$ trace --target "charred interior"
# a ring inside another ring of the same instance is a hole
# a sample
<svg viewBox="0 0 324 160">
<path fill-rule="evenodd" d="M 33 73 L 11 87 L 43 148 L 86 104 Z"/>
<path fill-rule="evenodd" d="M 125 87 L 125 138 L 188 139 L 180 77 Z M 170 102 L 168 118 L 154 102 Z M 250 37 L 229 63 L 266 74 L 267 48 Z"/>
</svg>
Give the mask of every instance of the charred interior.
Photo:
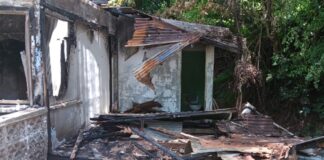
<svg viewBox="0 0 324 160">
<path fill-rule="evenodd" d="M 2 22 L 0 25 L 1 34 L 0 32 L 0 58 L 1 56 L 0 63 L 0 99 L 11 100 L 27 100 L 27 86 L 24 66 L 22 62 L 26 60 L 25 57 L 25 16 L 21 15 L 0 15 L 0 21 Z"/>
</svg>

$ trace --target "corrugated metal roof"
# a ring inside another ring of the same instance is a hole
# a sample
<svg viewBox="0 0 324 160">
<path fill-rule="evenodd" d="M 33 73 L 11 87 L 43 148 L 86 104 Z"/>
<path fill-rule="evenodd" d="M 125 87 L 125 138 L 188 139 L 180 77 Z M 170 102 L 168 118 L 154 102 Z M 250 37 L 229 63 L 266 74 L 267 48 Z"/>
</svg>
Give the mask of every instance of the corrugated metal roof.
<svg viewBox="0 0 324 160">
<path fill-rule="evenodd" d="M 134 26 L 135 30 L 133 34 L 133 37 L 127 43 L 126 47 L 134 47 L 143 46 L 156 45 L 174 43 L 184 41 L 192 37 L 192 33 L 189 33 L 174 26 L 166 23 L 156 18 L 152 17 L 148 18 L 135 18 L 135 22 Z"/>
<path fill-rule="evenodd" d="M 161 18 L 152 16 L 131 8 L 109 8 L 107 10 L 114 14 L 118 15 L 122 15 L 134 19 L 134 29 L 133 36 L 128 42 L 125 46 L 128 47 L 134 47 L 156 45 L 175 43 L 179 42 L 184 41 L 189 38 L 192 33 L 198 33 L 202 34 L 201 42 L 214 45 L 219 48 L 221 48 L 233 52 L 237 53 L 242 52 L 240 47 L 241 39 L 243 44 L 242 43 L 243 49 L 246 45 L 246 40 L 234 35 L 228 28 L 216 26 L 206 25 L 200 24 Z"/>
</svg>

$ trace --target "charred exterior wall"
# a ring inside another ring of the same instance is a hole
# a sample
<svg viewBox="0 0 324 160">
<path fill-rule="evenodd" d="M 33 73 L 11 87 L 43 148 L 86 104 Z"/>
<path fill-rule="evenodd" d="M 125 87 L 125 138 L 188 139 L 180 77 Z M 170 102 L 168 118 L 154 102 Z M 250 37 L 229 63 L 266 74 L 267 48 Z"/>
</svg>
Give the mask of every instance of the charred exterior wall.
<svg viewBox="0 0 324 160">
<path fill-rule="evenodd" d="M 50 133 L 52 142 L 54 146 L 78 133 L 79 129 L 86 125 L 92 115 L 98 113 L 107 113 L 109 110 L 109 65 L 107 43 L 108 37 L 106 33 L 114 34 L 114 29 L 99 29 L 106 28 L 113 28 L 109 14 L 102 11 L 81 1 L 49 0 L 23 0 L 19 1 L 13 0 L 0 0 L 0 14 L 21 14 L 27 16 L 26 25 L 27 36 L 26 48 L 30 53 L 30 69 L 31 89 L 32 93 L 29 98 L 33 108 L 23 111 L 1 116 L 0 123 L 0 159 L 46 159 L 48 146 L 48 133 Z M 65 94 L 57 98 L 49 98 L 49 104 L 52 105 L 49 110 L 45 108 L 48 96 L 46 98 L 47 83 L 44 83 L 46 67 L 48 65 L 46 48 L 46 44 L 44 38 L 45 28 L 44 24 L 45 10 L 55 11 L 54 15 L 70 22 L 75 22 L 75 32 L 76 41 L 75 46 L 71 48 L 71 56 L 69 60 L 69 66 L 68 85 Z M 56 105 L 71 100 L 78 100 L 81 102 L 67 105 L 68 106 Z M 48 132 L 47 123 L 49 123 L 50 132 Z M 81 94 L 81 92 L 86 92 L 86 94 Z M 22 37 L 18 38 L 14 39 L 22 39 Z"/>
<path fill-rule="evenodd" d="M 163 106 L 162 110 L 170 112 L 181 112 L 181 83 L 182 61 L 182 52 L 178 53 L 156 68 L 151 72 L 152 82 L 155 87 L 155 91 L 152 90 L 145 85 L 136 80 L 134 75 L 134 71 L 141 66 L 144 61 L 152 56 L 169 47 L 171 45 L 157 46 L 146 48 L 140 47 L 137 52 L 136 52 L 130 56 L 125 50 L 121 44 L 119 44 L 118 72 L 119 106 L 120 111 L 122 112 L 132 107 L 134 103 L 141 103 L 152 100 L 159 102 Z M 204 83 L 204 90 L 205 94 L 203 99 L 204 103 L 203 109 L 206 111 L 212 110 L 213 92 L 212 93 L 213 86 L 214 54 L 215 56 L 214 46 L 210 45 L 202 45 L 200 44 L 185 48 L 191 50 L 198 50 L 206 54 L 204 71 L 205 71 Z M 193 80 L 187 79 L 188 82 L 195 83 Z"/>
<path fill-rule="evenodd" d="M 89 118 L 94 116 L 96 114 L 104 114 L 109 112 L 109 58 L 107 29 L 94 29 L 83 23 L 76 21 L 71 23 L 72 27 L 70 32 L 75 34 L 69 38 L 75 37 L 75 43 L 68 47 L 70 50 L 68 61 L 67 87 L 65 93 L 58 97 L 51 96 L 50 101 L 50 121 L 52 150 L 54 149 L 66 140 L 78 134 L 79 129 L 89 124 Z M 57 107 L 58 104 L 70 101 L 78 101 L 78 103 L 69 104 L 63 107 Z M 54 65 L 53 67 L 58 67 Z"/>
<path fill-rule="evenodd" d="M 28 26 L 26 26 L 26 32 L 28 32 L 28 38 L 25 39 L 29 40 L 26 42 L 28 51 L 30 56 L 30 63 L 32 67 L 30 69 L 32 88 L 29 89 L 33 91 L 29 94 L 29 99 L 32 103 L 31 104 L 35 106 L 44 106 L 43 78 L 42 60 L 41 37 L 40 20 L 41 22 L 40 14 L 41 10 L 40 9 L 40 0 L 23 0 L 19 1 L 9 0 L 0 0 L 0 13 L 3 14 L 25 15 L 28 20 L 26 21 Z M 22 39 L 23 37 L 21 34 L 17 39 Z M 12 29 L 20 29 L 16 27 L 18 26 L 13 26 Z"/>
<path fill-rule="evenodd" d="M 23 30 L 28 34 L 21 34 L 18 36 L 14 36 L 7 34 L 5 38 L 3 35 L 1 39 L 12 39 L 27 42 L 24 44 L 29 62 L 29 72 L 30 92 L 28 99 L 30 102 L 30 107 L 34 107 L 36 108 L 31 108 L 21 111 L 1 116 L 0 121 L 0 155 L 1 159 L 46 159 L 47 155 L 48 138 L 46 109 L 44 108 L 43 71 L 42 64 L 43 64 L 41 44 L 40 9 L 39 0 L 22 0 L 18 1 L 12 0 L 0 0 L 0 14 L 5 15 L 22 15 L 26 18 L 25 22 L 26 26 Z M 11 29 L 22 29 L 16 26 L 12 26 Z M 2 29 L 0 33 L 4 33 Z M 15 72 L 14 70 L 9 72 Z"/>
<path fill-rule="evenodd" d="M 133 103 L 140 103 L 153 100 L 157 101 L 163 106 L 161 110 L 165 111 L 176 112 L 180 111 L 181 97 L 181 54 L 178 53 L 151 72 L 152 81 L 155 87 L 155 91 L 152 90 L 145 85 L 136 80 L 134 71 L 141 66 L 144 61 L 158 53 L 162 50 L 172 46 L 170 45 L 163 45 L 151 47 L 127 48 L 125 47 L 127 40 L 131 38 L 134 30 L 134 20 L 126 16 L 117 16 L 116 33 L 117 33 L 118 49 L 118 94 L 118 110 L 122 112 L 133 107 Z"/>
<path fill-rule="evenodd" d="M 120 51 L 119 56 L 118 66 L 119 70 L 118 78 L 119 84 L 119 108 L 122 112 L 132 107 L 133 102 L 137 103 L 141 103 L 147 101 L 154 100 L 158 102 L 163 106 L 162 110 L 172 112 L 179 112 L 181 108 L 180 106 L 181 100 L 181 53 L 178 53 L 174 56 L 156 68 L 151 72 L 152 82 L 155 87 L 155 91 L 152 90 L 145 85 L 136 80 L 134 73 L 135 69 L 141 66 L 145 59 L 149 58 L 157 53 L 162 50 L 171 46 L 169 44 L 164 46 L 155 47 L 149 48 L 144 48 L 140 47 L 138 52 L 137 52 L 126 60 L 126 54 Z"/>
</svg>

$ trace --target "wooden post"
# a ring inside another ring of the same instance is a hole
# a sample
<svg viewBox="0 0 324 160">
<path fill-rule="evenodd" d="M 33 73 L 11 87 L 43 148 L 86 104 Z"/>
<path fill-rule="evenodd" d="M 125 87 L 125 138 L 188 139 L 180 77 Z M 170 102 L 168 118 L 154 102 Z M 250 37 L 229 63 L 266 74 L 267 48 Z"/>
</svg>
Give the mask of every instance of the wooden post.
<svg viewBox="0 0 324 160">
<path fill-rule="evenodd" d="M 205 111 L 211 111 L 214 109 L 212 108 L 213 102 L 213 86 L 214 68 L 214 62 L 215 50 L 213 45 L 208 45 L 207 47 L 206 45 L 205 55 L 206 53 L 205 71 Z"/>
</svg>

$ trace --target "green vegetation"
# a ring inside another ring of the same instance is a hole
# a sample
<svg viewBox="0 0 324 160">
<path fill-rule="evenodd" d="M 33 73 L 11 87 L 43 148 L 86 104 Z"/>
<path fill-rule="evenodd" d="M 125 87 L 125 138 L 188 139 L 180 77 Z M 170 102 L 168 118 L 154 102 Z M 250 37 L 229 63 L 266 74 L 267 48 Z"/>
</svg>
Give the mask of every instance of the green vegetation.
<svg viewBox="0 0 324 160">
<path fill-rule="evenodd" d="M 168 18 L 172 18 L 185 21 L 228 27 L 234 32 L 240 32 L 241 35 L 247 38 L 249 48 L 252 53 L 252 60 L 253 64 L 262 70 L 263 76 L 264 84 L 261 88 L 253 87 L 247 87 L 243 88 L 243 101 L 249 101 L 256 105 L 261 111 L 271 115 L 283 124 L 291 127 L 290 129 L 298 131 L 302 134 L 313 135 L 320 134 L 324 134 L 324 20 L 324 0 L 186 0 L 133 0 L 134 7 L 149 13 Z M 217 97 L 230 97 L 228 91 L 224 92 L 222 96 L 220 91 L 229 86 L 228 80 L 233 80 L 233 66 L 231 71 L 226 70 L 215 76 L 215 82 L 220 90 L 214 89 Z M 224 100 L 223 104 L 230 104 L 229 100 Z M 239 29 L 237 27 L 235 22 L 240 22 Z"/>
</svg>

